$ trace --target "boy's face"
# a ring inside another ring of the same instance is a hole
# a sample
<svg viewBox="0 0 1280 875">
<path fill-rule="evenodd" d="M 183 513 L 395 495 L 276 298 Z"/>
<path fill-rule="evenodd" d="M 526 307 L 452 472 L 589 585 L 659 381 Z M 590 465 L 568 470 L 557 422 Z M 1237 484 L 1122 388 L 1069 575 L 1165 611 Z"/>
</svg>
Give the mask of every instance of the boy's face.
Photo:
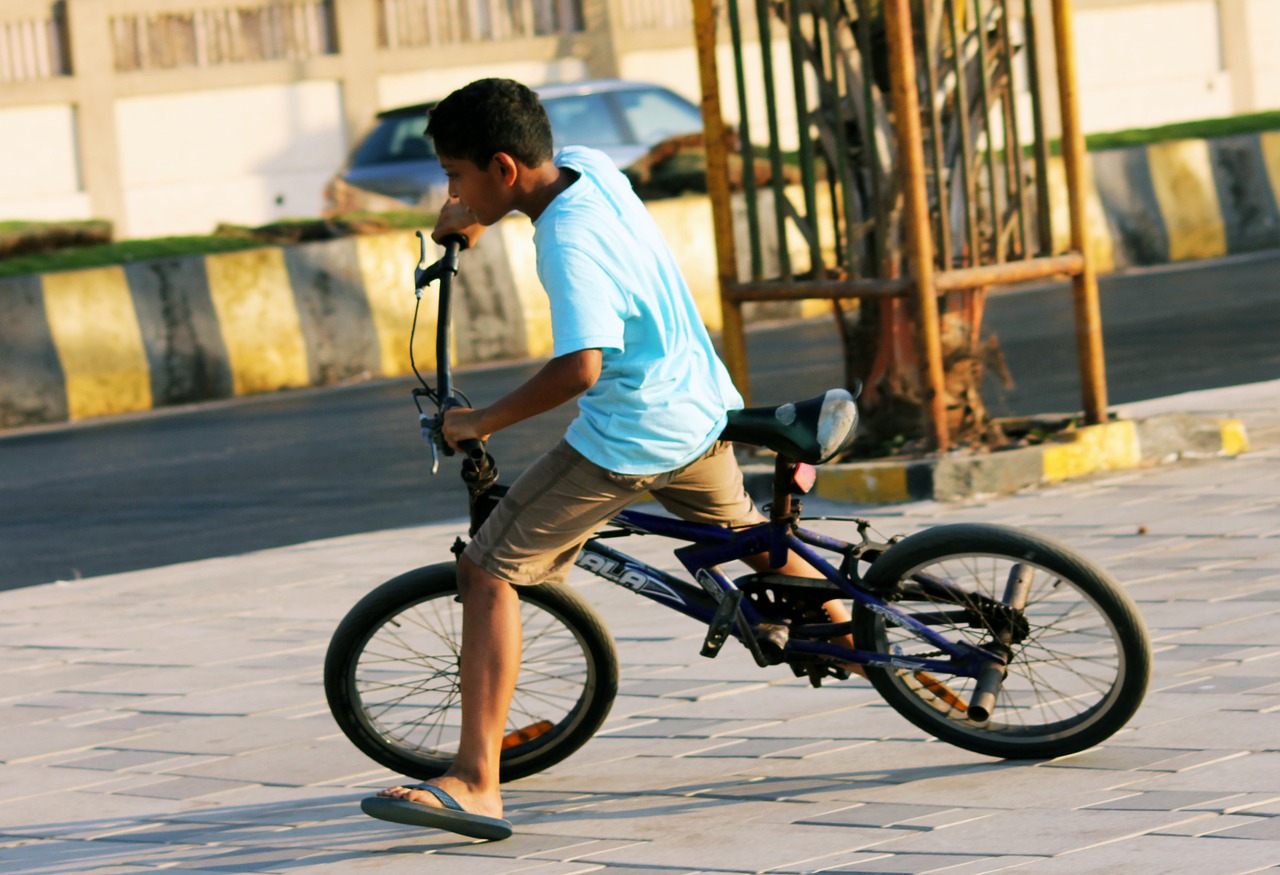
<svg viewBox="0 0 1280 875">
<path fill-rule="evenodd" d="M 480 167 L 469 159 L 448 157 L 440 154 L 439 161 L 449 181 L 449 196 L 457 199 L 473 213 L 481 224 L 486 226 L 494 224 L 514 209 L 512 201 L 513 189 L 504 165 L 495 154 L 486 167 Z"/>
</svg>

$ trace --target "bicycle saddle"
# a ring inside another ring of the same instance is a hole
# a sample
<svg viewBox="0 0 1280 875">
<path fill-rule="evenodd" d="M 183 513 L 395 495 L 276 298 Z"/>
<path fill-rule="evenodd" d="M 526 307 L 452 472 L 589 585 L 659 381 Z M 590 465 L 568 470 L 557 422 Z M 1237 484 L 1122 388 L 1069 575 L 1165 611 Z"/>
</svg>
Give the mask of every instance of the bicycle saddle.
<svg viewBox="0 0 1280 875">
<path fill-rule="evenodd" d="M 731 411 L 721 439 L 766 447 L 795 461 L 810 464 L 821 464 L 843 452 L 852 444 L 857 430 L 858 415 L 854 395 L 844 389 L 832 389 L 819 396 L 801 402 L 789 403 L 776 407 L 760 407 Z"/>
</svg>

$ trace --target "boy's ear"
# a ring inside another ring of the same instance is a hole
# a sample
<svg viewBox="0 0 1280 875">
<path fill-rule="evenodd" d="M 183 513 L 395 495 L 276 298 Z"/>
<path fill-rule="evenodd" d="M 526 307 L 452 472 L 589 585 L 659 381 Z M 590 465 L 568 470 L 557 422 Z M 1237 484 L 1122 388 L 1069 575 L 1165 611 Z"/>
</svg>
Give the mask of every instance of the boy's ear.
<svg viewBox="0 0 1280 875">
<path fill-rule="evenodd" d="M 514 184 L 518 175 L 519 168 L 519 164 L 510 154 L 499 152 L 493 156 L 493 161 L 503 183 L 509 186 Z"/>
</svg>

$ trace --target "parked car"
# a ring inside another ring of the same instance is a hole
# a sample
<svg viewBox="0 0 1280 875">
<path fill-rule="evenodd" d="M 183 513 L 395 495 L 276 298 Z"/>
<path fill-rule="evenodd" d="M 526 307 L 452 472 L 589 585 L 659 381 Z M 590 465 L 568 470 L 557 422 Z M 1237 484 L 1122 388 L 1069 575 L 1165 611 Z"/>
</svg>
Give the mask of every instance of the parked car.
<svg viewBox="0 0 1280 875">
<path fill-rule="evenodd" d="M 569 145 L 590 145 L 608 154 L 620 168 L 626 168 L 646 154 L 655 145 L 672 137 L 702 131 L 702 120 L 698 106 L 666 88 L 652 84 L 612 79 L 542 86 L 535 89 L 548 113 L 556 149 Z M 326 212 L 333 213 L 358 209 L 380 211 L 421 204 L 435 206 L 447 197 L 447 181 L 429 140 L 423 137 L 426 116 L 434 101 L 379 112 L 375 125 L 352 152 L 349 161 L 326 187 Z"/>
</svg>

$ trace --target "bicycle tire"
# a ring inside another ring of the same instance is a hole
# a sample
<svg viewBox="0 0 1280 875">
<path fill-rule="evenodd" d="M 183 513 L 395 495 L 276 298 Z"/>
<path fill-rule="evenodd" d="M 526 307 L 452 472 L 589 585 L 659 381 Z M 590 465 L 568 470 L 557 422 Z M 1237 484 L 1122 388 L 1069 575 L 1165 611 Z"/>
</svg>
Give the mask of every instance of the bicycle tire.
<svg viewBox="0 0 1280 875">
<path fill-rule="evenodd" d="M 1011 527 L 988 524 L 958 524 L 930 528 L 896 543 L 873 563 L 863 581 L 874 592 L 887 594 L 894 607 L 919 616 L 952 641 L 960 637 L 979 645 L 992 640 L 989 628 L 974 628 L 959 622 L 957 606 L 932 600 L 911 577 L 923 573 L 968 587 L 1001 601 L 1010 569 L 1017 563 L 1032 570 L 1031 587 L 1025 611 L 1028 626 L 1025 639 L 1012 645 L 1012 656 L 990 720 L 978 723 L 966 714 L 976 680 L 960 676 L 941 676 L 898 668 L 867 668 L 869 679 L 888 704 L 916 726 L 942 740 L 980 754 L 1009 759 L 1041 759 L 1068 755 L 1097 745 L 1123 727 L 1140 706 L 1150 679 L 1151 653 L 1146 629 L 1130 597 L 1102 570 L 1070 548 L 1047 537 Z M 920 656 L 935 652 L 933 647 L 870 609 L 854 604 L 854 638 L 860 650 Z"/>
<path fill-rule="evenodd" d="M 325 660 L 324 683 L 330 710 L 343 733 L 372 760 L 401 774 L 424 780 L 444 774 L 452 761 L 459 734 L 458 656 L 461 645 L 461 605 L 457 598 L 456 564 L 450 562 L 415 569 L 384 583 L 360 600 L 340 623 L 331 640 Z M 603 623 L 584 600 L 562 585 L 546 583 L 519 589 L 524 639 L 521 669 L 511 706 L 500 764 L 500 781 L 509 781 L 544 770 L 567 757 L 588 741 L 607 717 L 617 691 L 618 671 L 615 645 Z"/>
</svg>

